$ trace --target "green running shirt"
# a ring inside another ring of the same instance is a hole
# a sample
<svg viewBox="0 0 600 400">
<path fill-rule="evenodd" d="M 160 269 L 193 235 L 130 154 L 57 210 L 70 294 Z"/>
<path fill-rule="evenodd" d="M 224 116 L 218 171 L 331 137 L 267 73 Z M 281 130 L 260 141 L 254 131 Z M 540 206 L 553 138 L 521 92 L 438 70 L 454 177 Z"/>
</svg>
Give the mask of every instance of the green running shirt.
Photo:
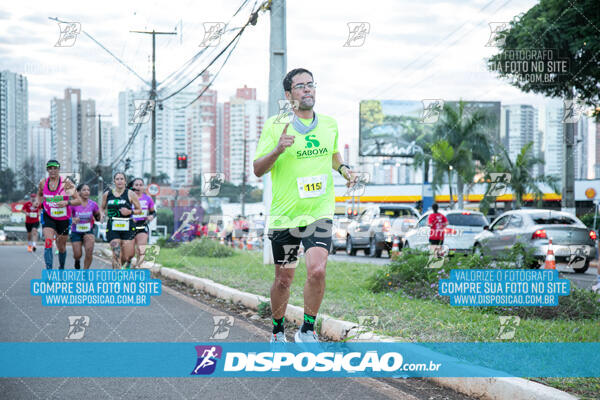
<svg viewBox="0 0 600 400">
<path fill-rule="evenodd" d="M 335 202 L 332 172 L 332 155 L 338 152 L 338 127 L 335 119 L 318 113 L 318 123 L 315 129 L 304 135 L 296 131 L 290 123 L 286 133 L 295 137 L 293 145 L 287 148 L 278 158 L 271 169 L 272 189 L 272 199 L 268 227 L 270 229 L 303 227 L 321 218 L 333 218 Z M 257 147 L 254 160 L 264 156 L 271 152 L 276 146 L 286 124 L 276 120 L 277 116 L 273 116 L 265 122 Z M 307 126 L 313 121 L 310 119 L 300 119 Z"/>
</svg>

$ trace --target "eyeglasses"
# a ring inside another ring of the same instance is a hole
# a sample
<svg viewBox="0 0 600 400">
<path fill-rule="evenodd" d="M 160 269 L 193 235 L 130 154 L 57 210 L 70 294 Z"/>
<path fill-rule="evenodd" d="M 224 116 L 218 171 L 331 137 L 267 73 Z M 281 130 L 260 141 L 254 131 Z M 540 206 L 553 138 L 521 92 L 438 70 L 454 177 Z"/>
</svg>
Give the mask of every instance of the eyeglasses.
<svg viewBox="0 0 600 400">
<path fill-rule="evenodd" d="M 304 84 L 305 83 L 298 84 L 294 86 L 293 85 L 293 89 L 300 90 L 302 90 L 306 88 L 313 89 L 316 87 L 316 83 L 312 82 L 311 82 Z"/>
</svg>

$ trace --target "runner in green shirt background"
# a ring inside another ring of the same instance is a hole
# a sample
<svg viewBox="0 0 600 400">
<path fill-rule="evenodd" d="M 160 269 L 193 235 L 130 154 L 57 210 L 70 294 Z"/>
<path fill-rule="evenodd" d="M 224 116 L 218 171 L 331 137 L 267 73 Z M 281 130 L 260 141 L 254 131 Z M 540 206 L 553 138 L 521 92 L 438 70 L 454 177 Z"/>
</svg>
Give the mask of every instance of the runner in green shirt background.
<svg viewBox="0 0 600 400">
<path fill-rule="evenodd" d="M 295 336 L 295 342 L 318 342 L 318 337 L 314 330 L 315 320 L 324 295 L 327 258 L 331 243 L 331 230 L 335 204 L 332 170 L 339 172 L 346 180 L 349 187 L 356 183 L 357 177 L 343 161 L 338 149 L 338 124 L 333 118 L 314 112 L 316 86 L 311 72 L 301 67 L 288 72 L 283 81 L 283 86 L 287 100 L 294 106 L 291 121 L 282 121 L 281 115 L 270 117 L 265 123 L 258 143 L 254 160 L 254 172 L 257 178 L 271 171 L 272 187 L 272 201 L 268 225 L 275 266 L 275 279 L 271 289 L 271 307 L 274 327 L 271 342 L 286 342 L 283 325 L 285 312 L 294 275 L 299 244 L 304 246 L 307 271 L 307 279 L 304 289 L 304 323 Z"/>
</svg>

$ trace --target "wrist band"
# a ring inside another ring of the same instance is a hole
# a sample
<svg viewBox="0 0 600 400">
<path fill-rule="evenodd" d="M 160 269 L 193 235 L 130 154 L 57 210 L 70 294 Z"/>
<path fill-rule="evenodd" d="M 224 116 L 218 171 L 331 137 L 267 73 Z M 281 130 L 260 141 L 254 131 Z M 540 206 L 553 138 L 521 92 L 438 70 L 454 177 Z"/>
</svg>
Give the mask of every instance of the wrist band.
<svg viewBox="0 0 600 400">
<path fill-rule="evenodd" d="M 345 167 L 349 169 L 351 168 L 346 164 L 342 164 L 338 167 L 337 171 L 338 169 L 338 173 L 342 174 L 341 169 L 343 167 Z"/>
</svg>

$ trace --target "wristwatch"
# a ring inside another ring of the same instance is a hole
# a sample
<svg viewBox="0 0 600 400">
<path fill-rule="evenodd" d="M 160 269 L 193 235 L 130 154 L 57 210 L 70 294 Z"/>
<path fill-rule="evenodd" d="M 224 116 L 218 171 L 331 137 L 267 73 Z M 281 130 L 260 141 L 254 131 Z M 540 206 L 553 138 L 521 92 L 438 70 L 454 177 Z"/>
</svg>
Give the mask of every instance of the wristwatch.
<svg viewBox="0 0 600 400">
<path fill-rule="evenodd" d="M 350 166 L 346 164 L 341 164 L 338 168 L 337 170 L 339 174 L 340 173 L 342 175 L 343 175 L 341 171 L 342 166 L 343 167 L 347 167 L 346 168 L 350 169 Z"/>
</svg>

